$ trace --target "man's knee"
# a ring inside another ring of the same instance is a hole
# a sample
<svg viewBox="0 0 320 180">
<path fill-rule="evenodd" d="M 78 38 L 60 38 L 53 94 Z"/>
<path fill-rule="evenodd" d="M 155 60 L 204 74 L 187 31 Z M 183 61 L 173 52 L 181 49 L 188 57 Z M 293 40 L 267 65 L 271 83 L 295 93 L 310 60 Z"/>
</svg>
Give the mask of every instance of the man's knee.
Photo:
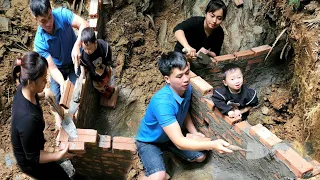
<svg viewBox="0 0 320 180">
<path fill-rule="evenodd" d="M 206 154 L 203 154 L 203 155 L 195 159 L 193 162 L 203 162 L 206 158 Z"/>
</svg>

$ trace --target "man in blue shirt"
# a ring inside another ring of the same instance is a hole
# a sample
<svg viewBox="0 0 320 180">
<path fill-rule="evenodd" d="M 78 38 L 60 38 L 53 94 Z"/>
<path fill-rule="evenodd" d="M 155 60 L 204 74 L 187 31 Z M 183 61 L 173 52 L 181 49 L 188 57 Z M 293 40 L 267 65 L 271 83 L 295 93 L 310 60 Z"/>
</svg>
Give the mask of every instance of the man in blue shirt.
<svg viewBox="0 0 320 180">
<path fill-rule="evenodd" d="M 30 0 L 30 8 L 33 15 L 34 15 L 39 26 L 37 30 L 34 42 L 34 48 L 39 54 L 47 59 L 49 66 L 49 72 L 51 76 L 50 81 L 50 88 L 56 97 L 58 103 L 63 92 L 65 80 L 69 77 L 70 81 L 74 84 L 77 78 L 75 71 L 78 71 L 79 59 L 81 54 L 80 51 L 81 43 L 80 36 L 82 29 L 89 26 L 88 22 L 84 20 L 84 19 L 65 8 L 59 8 L 52 10 L 51 5 L 49 0 Z M 73 30 L 73 28 L 79 29 L 79 36 L 77 38 Z M 55 113 L 57 122 L 61 120 Z M 60 122 L 56 123 L 59 127 Z"/>
<path fill-rule="evenodd" d="M 189 66 L 183 54 L 176 52 L 170 52 L 170 53 L 162 55 L 158 62 L 158 66 L 167 84 L 153 96 L 148 106 L 144 117 L 141 122 L 136 138 L 136 143 L 139 155 L 145 168 L 145 175 L 144 179 L 157 180 L 169 179 L 171 177 L 166 172 L 162 156 L 162 150 L 168 150 L 178 155 L 184 159 L 191 162 L 202 162 L 207 156 L 203 153 L 197 151 L 208 150 L 215 150 L 221 153 L 231 153 L 232 151 L 228 149 L 229 143 L 220 139 L 213 141 L 197 141 L 197 140 L 184 137 L 181 128 L 184 127 L 192 134 L 198 136 L 205 137 L 203 134 L 198 132 L 195 127 L 189 114 L 189 109 L 190 105 L 192 88 L 188 81 L 190 80 L 189 73 L 190 71 Z"/>
</svg>

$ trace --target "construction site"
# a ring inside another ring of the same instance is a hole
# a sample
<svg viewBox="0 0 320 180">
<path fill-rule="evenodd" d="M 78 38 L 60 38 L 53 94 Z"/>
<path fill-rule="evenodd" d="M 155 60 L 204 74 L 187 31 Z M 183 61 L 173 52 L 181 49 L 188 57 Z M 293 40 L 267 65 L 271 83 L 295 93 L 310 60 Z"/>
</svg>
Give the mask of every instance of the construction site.
<svg viewBox="0 0 320 180">
<path fill-rule="evenodd" d="M 206 160 L 201 163 L 189 163 L 168 152 L 163 154 L 167 172 L 173 180 L 267 180 L 320 179 L 320 82 L 320 0 L 314 0 L 228 0 L 223 0 L 229 12 L 221 25 L 225 35 L 220 55 L 215 57 L 199 71 L 190 72 L 190 83 L 192 87 L 192 97 L 190 114 L 197 130 L 212 140 L 223 139 L 231 144 L 244 148 L 255 147 L 254 158 L 244 151 L 237 151 L 231 154 L 220 154 L 214 151 L 208 151 Z M 157 66 L 159 55 L 173 50 L 177 41 L 173 31 L 175 26 L 191 16 L 204 16 L 204 10 L 210 0 L 51 0 L 52 9 L 63 6 L 89 21 L 90 26 L 96 31 L 98 38 L 106 41 L 111 45 L 113 59 L 115 63 L 111 84 L 120 88 L 116 109 L 105 108 L 106 103 L 93 86 L 90 75 L 87 73 L 82 82 L 81 92 L 77 110 L 71 117 L 77 129 L 78 138 L 70 138 L 64 128 L 56 130 L 54 117 L 50 112 L 49 103 L 45 100 L 41 100 L 45 123 L 45 151 L 54 152 L 69 144 L 69 151 L 77 155 L 71 159 L 60 163 L 70 176 L 77 175 L 80 179 L 137 180 L 144 176 L 144 169 L 138 155 L 135 139 L 140 122 L 153 95 L 166 84 Z M 0 159 L 0 179 L 15 180 L 31 179 L 20 170 L 14 156 L 10 138 L 11 110 L 14 95 L 16 91 L 16 85 L 12 83 L 11 74 L 13 62 L 25 53 L 34 49 L 33 42 L 38 25 L 29 8 L 29 1 L 15 0 L 0 0 Z M 244 75 L 244 82 L 251 88 L 256 89 L 260 104 L 253 108 L 245 121 L 234 120 L 220 113 L 211 99 L 214 89 L 223 86 L 221 68 L 231 62 L 238 64 Z M 67 110 L 74 94 L 74 85 L 69 82 L 62 99 Z"/>
</svg>

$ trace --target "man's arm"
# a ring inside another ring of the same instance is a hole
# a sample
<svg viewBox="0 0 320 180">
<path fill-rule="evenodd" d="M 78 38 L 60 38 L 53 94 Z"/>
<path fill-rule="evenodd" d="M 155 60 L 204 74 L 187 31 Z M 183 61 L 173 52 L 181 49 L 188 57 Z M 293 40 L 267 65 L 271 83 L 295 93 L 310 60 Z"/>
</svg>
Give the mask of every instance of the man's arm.
<svg viewBox="0 0 320 180">
<path fill-rule="evenodd" d="M 186 117 L 184 123 L 185 128 L 187 129 L 189 133 L 200 136 L 205 137 L 202 133 L 198 132 L 194 125 L 192 121 L 192 119 L 189 113 L 190 112 L 188 112 Z"/>
<path fill-rule="evenodd" d="M 164 132 L 167 134 L 170 139 L 176 146 L 178 148 L 182 150 L 200 151 L 205 150 L 214 150 L 220 153 L 229 153 L 233 152 L 233 151 L 225 147 L 229 146 L 229 143 L 221 139 L 220 139 L 213 141 L 200 141 L 193 139 L 187 138 L 183 136 L 180 126 L 176 120 L 175 122 L 165 127 L 163 127 Z"/>
<path fill-rule="evenodd" d="M 89 25 L 88 22 L 79 16 L 75 14 L 74 13 L 74 17 L 72 22 L 72 26 L 73 28 L 77 28 L 79 30 L 78 32 L 78 36 L 76 41 L 73 47 L 72 52 L 72 59 L 75 65 L 76 66 L 77 66 L 78 68 L 81 54 L 80 52 L 81 42 L 81 34 L 83 29 L 90 26 Z M 76 67 L 75 71 L 77 69 Z"/>
<path fill-rule="evenodd" d="M 60 94 L 62 95 L 64 92 L 64 78 L 62 74 L 55 64 L 51 56 L 52 55 L 50 55 L 46 58 L 48 62 L 48 66 L 49 72 L 51 76 L 60 86 Z"/>
</svg>

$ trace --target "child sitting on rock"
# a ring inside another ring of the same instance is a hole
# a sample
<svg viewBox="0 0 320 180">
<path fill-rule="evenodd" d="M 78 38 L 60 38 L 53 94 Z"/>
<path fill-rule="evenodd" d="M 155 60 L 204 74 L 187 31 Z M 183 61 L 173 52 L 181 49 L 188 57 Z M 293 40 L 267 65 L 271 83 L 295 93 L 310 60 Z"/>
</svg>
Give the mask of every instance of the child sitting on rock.
<svg viewBox="0 0 320 180">
<path fill-rule="evenodd" d="M 218 88 L 215 90 L 212 98 L 215 105 L 220 111 L 222 114 L 227 115 L 231 118 L 236 118 L 234 119 L 241 120 L 239 119 L 245 120 L 249 114 L 249 110 L 254 106 L 258 105 L 258 100 L 256 91 L 247 87 L 243 83 L 243 75 L 241 70 L 239 66 L 232 63 L 228 63 L 222 68 L 223 78 L 224 87 Z"/>
<path fill-rule="evenodd" d="M 83 50 L 82 52 L 80 66 L 81 64 L 81 73 L 84 73 L 85 67 L 89 72 L 93 81 L 93 85 L 101 94 L 104 98 L 108 100 L 103 104 L 114 109 L 115 108 L 118 94 L 118 88 L 108 85 L 110 81 L 112 73 L 112 69 L 111 66 L 113 65 L 111 49 L 108 43 L 101 39 L 97 39 L 94 31 L 89 27 L 82 29 L 81 38 Z"/>
</svg>

